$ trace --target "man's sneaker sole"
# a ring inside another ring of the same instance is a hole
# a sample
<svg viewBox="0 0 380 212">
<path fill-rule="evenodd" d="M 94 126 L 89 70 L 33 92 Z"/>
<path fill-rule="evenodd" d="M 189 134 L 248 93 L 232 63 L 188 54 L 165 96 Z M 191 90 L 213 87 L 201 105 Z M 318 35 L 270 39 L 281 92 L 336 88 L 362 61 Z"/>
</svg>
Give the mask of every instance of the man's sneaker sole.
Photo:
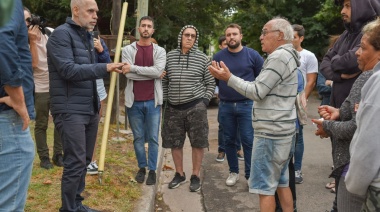
<svg viewBox="0 0 380 212">
<path fill-rule="evenodd" d="M 177 188 L 182 184 L 186 183 L 186 181 L 183 181 L 181 182 L 176 185 L 172 187 L 169 186 L 169 189 L 173 189 Z"/>
<path fill-rule="evenodd" d="M 94 175 L 98 174 L 98 171 L 87 171 L 87 174 L 90 175 Z"/>
<path fill-rule="evenodd" d="M 217 157 L 216 161 L 219 162 L 224 162 L 225 159 L 224 158 L 222 159 L 218 159 Z"/>
<path fill-rule="evenodd" d="M 191 192 L 196 192 L 201 190 L 201 185 L 199 188 L 194 190 L 190 189 Z"/>
</svg>

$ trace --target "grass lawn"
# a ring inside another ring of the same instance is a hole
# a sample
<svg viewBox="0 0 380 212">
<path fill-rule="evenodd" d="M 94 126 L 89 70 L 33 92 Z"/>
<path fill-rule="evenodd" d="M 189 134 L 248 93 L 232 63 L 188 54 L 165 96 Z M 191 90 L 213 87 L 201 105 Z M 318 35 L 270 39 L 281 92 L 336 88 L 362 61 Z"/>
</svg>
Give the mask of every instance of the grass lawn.
<svg viewBox="0 0 380 212">
<path fill-rule="evenodd" d="M 141 186 L 134 181 L 134 176 L 137 170 L 137 164 L 132 143 L 133 141 L 132 135 L 127 135 L 119 134 L 125 141 L 119 141 L 111 140 L 112 137 L 116 137 L 115 126 L 111 126 L 109 132 L 106 156 L 105 161 L 105 166 L 102 178 L 102 185 L 98 181 L 98 175 L 86 176 L 86 189 L 82 194 L 85 198 L 83 204 L 87 205 L 93 208 L 107 212 L 124 212 L 133 211 L 135 204 L 141 195 Z M 62 167 L 55 167 L 50 170 L 42 169 L 39 164 L 40 160 L 36 151 L 31 181 L 28 192 L 28 196 L 26 204 L 25 211 L 30 212 L 54 212 L 58 211 L 61 205 L 61 185 Z M 52 157 L 53 141 L 53 123 L 50 119 L 48 133 L 48 144 L 50 152 L 50 158 Z M 99 156 L 103 128 L 103 124 L 99 124 L 98 140 L 96 149 L 97 159 Z M 34 139 L 34 122 L 30 127 Z M 125 126 L 121 125 L 122 130 Z"/>
</svg>

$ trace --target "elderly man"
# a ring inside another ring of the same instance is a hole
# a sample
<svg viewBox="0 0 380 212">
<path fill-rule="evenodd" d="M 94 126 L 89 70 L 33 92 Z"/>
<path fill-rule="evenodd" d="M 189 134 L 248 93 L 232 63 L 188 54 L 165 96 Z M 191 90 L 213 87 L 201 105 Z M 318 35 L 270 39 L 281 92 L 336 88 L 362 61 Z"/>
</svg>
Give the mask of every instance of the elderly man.
<svg viewBox="0 0 380 212">
<path fill-rule="evenodd" d="M 95 55 L 92 36 L 87 30 L 94 27 L 97 22 L 97 16 L 98 8 L 95 0 L 71 0 L 71 6 L 72 18 L 67 18 L 66 23 L 56 28 L 48 40 L 47 47 L 48 63 L 50 84 L 51 110 L 56 128 L 60 135 L 63 146 L 64 155 L 63 160 L 64 166 L 61 185 L 62 205 L 59 211 L 95 211 L 86 206 L 82 205 L 83 198 L 80 194 L 84 191 L 85 185 L 86 167 L 91 161 L 95 143 L 98 126 L 100 104 L 97 90 L 96 79 L 107 77 L 109 72 L 113 71 L 121 73 L 122 63 L 113 64 L 99 63 L 95 64 Z"/>
<path fill-rule="evenodd" d="M 293 34 L 293 30 L 289 22 L 281 18 L 274 18 L 264 25 L 260 38 L 262 47 L 262 51 L 268 53 L 268 57 L 264 62 L 262 71 L 256 79 L 252 82 L 245 81 L 231 74 L 228 68 L 223 61 L 218 63 L 213 61 L 209 69 L 212 75 L 221 80 L 226 81 L 228 85 L 243 95 L 254 100 L 254 109 L 252 115 L 253 119 L 254 137 L 252 156 L 251 172 L 249 180 L 249 193 L 258 193 L 260 197 L 260 209 L 262 212 L 275 210 L 275 200 L 274 195 L 277 189 L 283 211 L 288 212 L 293 211 L 292 195 L 288 183 L 289 177 L 288 164 L 294 150 L 296 110 L 295 109 L 295 98 L 297 91 L 297 67 L 300 64 L 297 51 L 292 47 Z"/>
<path fill-rule="evenodd" d="M 175 176 L 168 186 L 171 189 L 177 188 L 187 180 L 183 168 L 183 148 L 187 132 L 192 148 L 192 157 L 193 171 L 190 180 L 190 184 L 189 188 L 192 193 L 201 190 L 200 174 L 200 170 L 204 153 L 204 148 L 208 148 L 208 132 L 207 107 L 215 89 L 215 81 L 207 69 L 210 64 L 210 61 L 205 54 L 198 50 L 198 45 L 199 33 L 196 27 L 192 25 L 186 25 L 181 30 L 178 36 L 178 47 L 167 54 L 166 75 L 162 80 L 163 86 L 163 97 L 167 104 L 163 112 L 162 144 L 163 148 L 171 148 L 174 163 L 176 171 Z"/>
</svg>

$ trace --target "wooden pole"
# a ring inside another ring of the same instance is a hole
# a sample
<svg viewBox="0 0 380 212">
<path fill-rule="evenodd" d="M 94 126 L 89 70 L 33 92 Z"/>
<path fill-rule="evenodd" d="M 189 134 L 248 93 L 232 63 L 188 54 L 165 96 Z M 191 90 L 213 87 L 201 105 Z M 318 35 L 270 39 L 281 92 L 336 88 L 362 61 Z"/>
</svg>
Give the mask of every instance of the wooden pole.
<svg viewBox="0 0 380 212">
<path fill-rule="evenodd" d="M 111 110 L 112 107 L 116 81 L 117 73 L 113 72 L 112 71 L 111 76 L 110 85 L 107 104 L 106 113 L 104 121 L 104 127 L 103 131 L 101 148 L 99 162 L 98 173 L 99 183 L 102 183 L 102 176 L 104 169 L 105 156 L 108 136 L 109 132 L 109 126 L 110 122 Z M 118 35 L 114 60 L 115 63 L 118 63 L 120 60 L 121 48 L 123 37 L 125 23 L 126 19 L 128 4 L 127 2 L 124 2 L 123 5 L 119 30 Z"/>
</svg>

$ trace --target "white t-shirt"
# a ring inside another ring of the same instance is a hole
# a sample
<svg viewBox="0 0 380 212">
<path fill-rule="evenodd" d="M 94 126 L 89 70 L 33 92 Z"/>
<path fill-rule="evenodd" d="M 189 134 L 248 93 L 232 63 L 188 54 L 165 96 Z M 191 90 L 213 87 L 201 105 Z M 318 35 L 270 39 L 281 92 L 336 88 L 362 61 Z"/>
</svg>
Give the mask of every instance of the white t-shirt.
<svg viewBox="0 0 380 212">
<path fill-rule="evenodd" d="M 307 80 L 307 79 L 306 75 L 312 73 L 318 73 L 318 61 L 315 55 L 311 52 L 305 49 L 304 49 L 299 52 L 300 56 L 300 61 L 301 63 L 300 67 L 299 67 L 303 75 L 305 80 Z"/>
</svg>

